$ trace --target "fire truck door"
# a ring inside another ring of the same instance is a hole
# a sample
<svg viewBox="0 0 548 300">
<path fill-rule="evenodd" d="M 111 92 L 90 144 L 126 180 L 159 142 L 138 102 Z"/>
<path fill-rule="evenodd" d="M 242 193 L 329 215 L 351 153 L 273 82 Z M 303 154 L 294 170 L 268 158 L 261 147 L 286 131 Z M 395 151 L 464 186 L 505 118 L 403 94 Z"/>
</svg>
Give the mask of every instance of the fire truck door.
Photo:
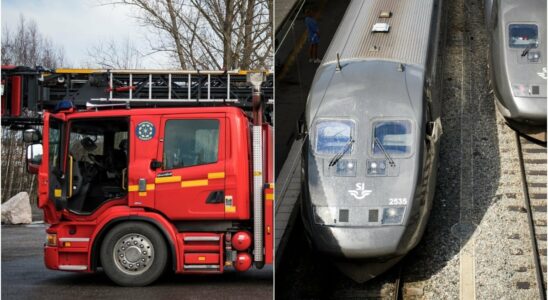
<svg viewBox="0 0 548 300">
<path fill-rule="evenodd" d="M 156 172 L 152 167 L 152 162 L 157 159 L 157 155 L 159 140 L 159 131 L 161 120 L 160 116 L 141 115 L 131 116 L 131 125 L 129 135 L 129 152 L 130 162 L 128 170 L 128 197 L 130 206 L 148 207 L 153 208 L 155 196 L 154 191 L 155 184 L 154 184 Z"/>
<path fill-rule="evenodd" d="M 161 123 L 160 141 L 157 160 L 163 163 L 157 170 L 155 181 L 155 207 L 173 220 L 224 219 L 224 208 L 226 144 L 226 123 L 224 113 L 208 114 L 167 115 L 162 118 Z"/>
</svg>

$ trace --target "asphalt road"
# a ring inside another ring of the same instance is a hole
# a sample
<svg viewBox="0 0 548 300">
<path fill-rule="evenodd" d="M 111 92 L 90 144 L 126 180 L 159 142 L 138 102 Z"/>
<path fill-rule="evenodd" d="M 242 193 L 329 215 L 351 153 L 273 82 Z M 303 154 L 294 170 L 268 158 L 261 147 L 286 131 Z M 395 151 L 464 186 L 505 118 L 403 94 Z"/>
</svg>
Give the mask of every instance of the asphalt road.
<svg viewBox="0 0 548 300">
<path fill-rule="evenodd" d="M 272 299 L 273 293 L 272 267 L 266 267 L 262 270 L 253 270 L 242 273 L 230 271 L 217 275 L 206 275 L 202 276 L 173 274 L 166 275 L 151 286 L 140 288 L 126 288 L 117 286 L 108 279 L 104 273 L 84 274 L 49 270 L 44 266 L 42 246 L 45 238 L 45 225 L 32 225 L 28 226 L 2 226 L 1 231 L 2 250 L 1 265 L 1 299 L 115 299 Z"/>
</svg>

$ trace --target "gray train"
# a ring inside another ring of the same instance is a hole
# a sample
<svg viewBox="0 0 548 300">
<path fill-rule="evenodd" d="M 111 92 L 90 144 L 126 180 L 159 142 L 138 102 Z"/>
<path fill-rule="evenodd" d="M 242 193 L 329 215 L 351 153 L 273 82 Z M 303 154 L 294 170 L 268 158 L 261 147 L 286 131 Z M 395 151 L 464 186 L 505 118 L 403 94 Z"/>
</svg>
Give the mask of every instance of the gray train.
<svg viewBox="0 0 548 300">
<path fill-rule="evenodd" d="M 540 139 L 546 140 L 547 96 L 547 88 L 546 55 L 547 51 L 546 32 L 547 5 L 546 0 L 485 0 L 485 15 L 487 30 L 490 36 L 490 43 L 489 58 L 491 84 L 497 99 L 496 104 L 498 110 L 507 120 L 512 128 Z"/>
<path fill-rule="evenodd" d="M 440 138 L 442 131 L 440 119 L 440 65 L 438 58 L 442 3 L 435 0 L 354 0 L 350 4 L 315 76 L 308 98 L 305 114 L 305 138 L 302 155 L 302 183 L 303 195 L 301 213 L 308 239 L 314 249 L 327 256 L 346 275 L 359 282 L 371 279 L 394 265 L 420 241 L 427 223 L 433 200 Z"/>
</svg>

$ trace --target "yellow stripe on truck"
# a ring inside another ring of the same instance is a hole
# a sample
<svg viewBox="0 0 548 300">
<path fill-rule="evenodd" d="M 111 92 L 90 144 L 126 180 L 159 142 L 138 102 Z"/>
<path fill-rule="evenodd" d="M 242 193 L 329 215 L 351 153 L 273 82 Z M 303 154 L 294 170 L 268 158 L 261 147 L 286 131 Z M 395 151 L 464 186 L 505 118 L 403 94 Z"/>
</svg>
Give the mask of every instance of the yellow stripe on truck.
<svg viewBox="0 0 548 300">
<path fill-rule="evenodd" d="M 138 192 L 139 190 L 139 186 L 137 185 L 129 185 L 128 187 L 128 191 L 131 192 Z M 150 191 L 155 190 L 155 184 L 147 184 L 146 187 L 146 191 Z"/>
<path fill-rule="evenodd" d="M 208 173 L 208 179 L 220 179 L 225 178 L 225 173 L 223 172 L 216 172 L 214 173 Z"/>
<path fill-rule="evenodd" d="M 169 183 L 180 182 L 181 180 L 181 176 L 169 176 L 165 177 L 161 177 L 155 178 L 155 182 L 156 184 L 163 183 Z"/>
<path fill-rule="evenodd" d="M 102 73 L 106 72 L 106 70 L 98 69 L 75 69 L 65 68 L 55 69 L 55 73 L 66 73 L 70 74 L 75 73 L 83 74 Z"/>
<path fill-rule="evenodd" d="M 202 180 L 181 181 L 181 187 L 183 188 L 192 187 L 207 186 L 208 184 L 208 180 L 206 179 Z"/>
</svg>

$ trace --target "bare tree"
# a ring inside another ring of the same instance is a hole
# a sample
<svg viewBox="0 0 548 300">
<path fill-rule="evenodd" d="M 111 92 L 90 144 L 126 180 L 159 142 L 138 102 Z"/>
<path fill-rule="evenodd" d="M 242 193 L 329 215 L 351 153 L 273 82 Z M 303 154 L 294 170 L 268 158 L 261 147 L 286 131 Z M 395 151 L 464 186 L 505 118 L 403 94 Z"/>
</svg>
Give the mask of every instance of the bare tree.
<svg viewBox="0 0 548 300">
<path fill-rule="evenodd" d="M 143 56 L 134 45 L 128 37 L 120 43 L 113 39 L 108 41 L 97 44 L 88 49 L 87 54 L 91 61 L 86 64 L 92 68 L 117 69 L 137 69 L 142 67 L 142 62 Z"/>
<path fill-rule="evenodd" d="M 65 59 L 64 48 L 54 45 L 50 39 L 42 35 L 39 31 L 36 22 L 32 20 L 28 20 L 22 15 L 21 15 L 16 29 L 12 32 L 7 25 L 2 27 L 2 39 L 1 44 L 2 56 L 1 60 L 2 64 L 10 64 L 27 66 L 31 67 L 38 66 L 42 66 L 50 68 L 55 68 L 63 64 Z"/>
<path fill-rule="evenodd" d="M 136 8 L 138 13 L 133 16 L 138 19 L 142 25 L 151 29 L 149 42 L 152 52 L 167 52 L 181 68 L 210 69 L 269 69 L 272 64 L 272 0 L 97 0 L 104 4 L 125 5 Z"/>
</svg>

